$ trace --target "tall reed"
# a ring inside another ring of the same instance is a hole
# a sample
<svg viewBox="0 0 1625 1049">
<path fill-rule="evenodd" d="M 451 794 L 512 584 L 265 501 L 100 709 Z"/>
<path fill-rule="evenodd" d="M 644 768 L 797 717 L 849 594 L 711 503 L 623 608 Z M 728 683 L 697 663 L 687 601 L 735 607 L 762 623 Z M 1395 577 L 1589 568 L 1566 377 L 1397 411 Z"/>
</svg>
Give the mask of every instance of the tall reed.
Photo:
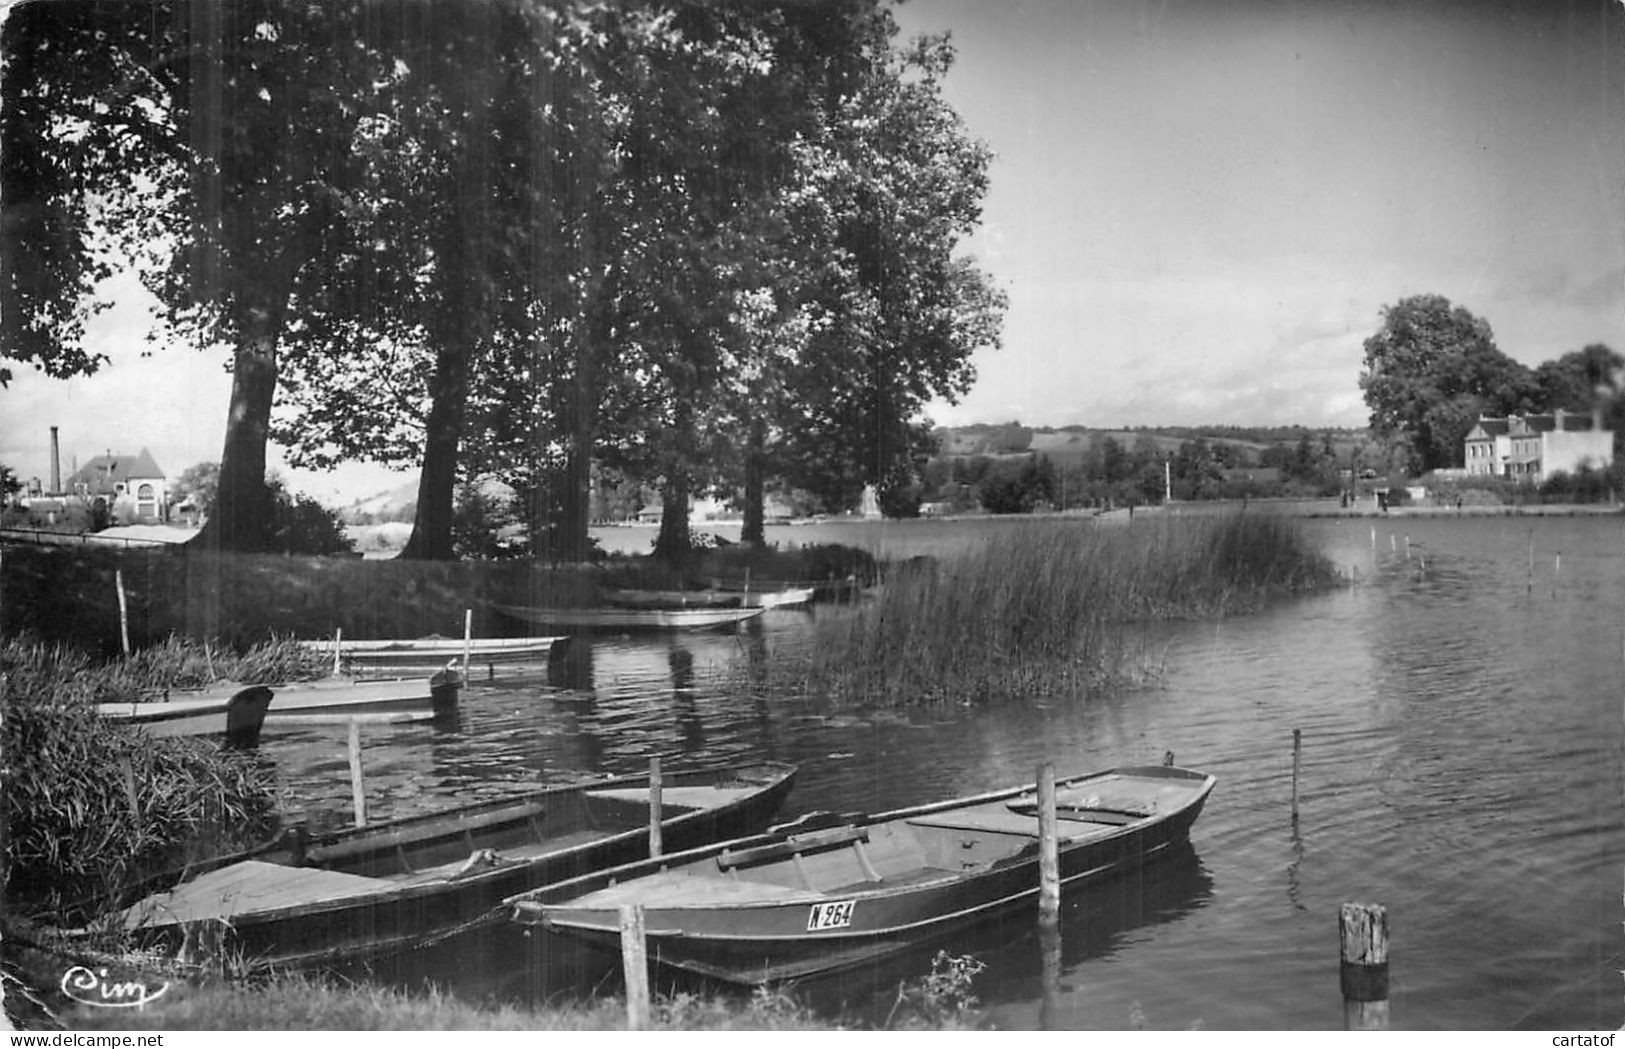
<svg viewBox="0 0 1625 1049">
<path fill-rule="evenodd" d="M 150 689 L 178 683 L 193 654 L 185 644 L 173 643 L 168 650 L 103 664 L 73 649 L 13 638 L 0 645 L 0 714 L 0 814 L 10 835 L 4 887 L 13 913 L 32 912 L 72 921 L 89 914 L 76 901 L 113 898 L 131 881 L 202 854 L 244 846 L 264 837 L 274 826 L 274 800 L 264 773 L 249 756 L 223 751 L 211 740 L 153 738 L 137 729 L 104 722 L 93 708 L 97 702 L 130 698 Z"/>
<path fill-rule="evenodd" d="M 1087 522 L 1045 521 L 995 535 L 970 552 L 943 561 L 919 560 L 899 566 L 887 579 L 874 600 L 854 615 L 822 624 L 811 659 L 790 671 L 798 686 L 847 702 L 902 704 L 943 701 L 978 702 L 1019 694 L 1085 692 L 1150 673 L 1140 623 L 1251 612 L 1275 595 L 1312 589 L 1330 582 L 1336 573 L 1291 521 L 1276 517 L 1239 514 L 1221 517 L 1147 519 L 1125 527 L 1100 527 Z"/>
</svg>

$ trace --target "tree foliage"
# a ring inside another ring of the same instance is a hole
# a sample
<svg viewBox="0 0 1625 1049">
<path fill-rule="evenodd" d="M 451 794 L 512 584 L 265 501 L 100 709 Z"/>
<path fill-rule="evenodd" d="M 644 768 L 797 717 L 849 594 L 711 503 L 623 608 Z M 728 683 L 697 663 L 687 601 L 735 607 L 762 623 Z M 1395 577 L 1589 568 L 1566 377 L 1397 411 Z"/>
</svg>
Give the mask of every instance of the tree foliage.
<svg viewBox="0 0 1625 1049">
<path fill-rule="evenodd" d="M 1464 438 L 1480 414 L 1502 415 L 1531 410 L 1539 396 L 1535 378 L 1525 367 L 1498 350 L 1489 323 L 1438 295 L 1417 295 L 1382 309 L 1383 326 L 1364 342 L 1365 362 L 1359 381 L 1370 411 L 1371 428 L 1379 438 L 1404 444 L 1413 473 L 1460 463 Z"/>
<path fill-rule="evenodd" d="M 659 486 L 670 513 L 662 550 L 680 551 L 689 495 L 746 479 L 757 512 L 765 472 L 849 502 L 866 483 L 907 491 L 923 446 L 923 403 L 968 388 L 971 350 L 996 343 L 1003 297 L 955 248 L 978 220 L 990 154 L 968 134 L 940 91 L 953 54 L 944 39 L 894 47 L 895 23 L 882 0 L 630 3 L 390 0 L 95 3 L 23 4 L 8 23 L 0 189 L 6 193 L 3 353 L 61 376 L 87 373 L 104 363 L 82 338 L 111 258 L 131 259 L 163 306 L 162 329 L 173 340 L 232 347 L 233 386 L 209 543 L 244 551 L 278 546 L 265 470 L 267 441 L 277 439 L 300 467 L 364 460 L 422 468 L 410 557 L 451 557 L 460 542 L 453 495 L 494 479 L 509 485 L 536 549 L 583 557 L 595 468 Z"/>
</svg>

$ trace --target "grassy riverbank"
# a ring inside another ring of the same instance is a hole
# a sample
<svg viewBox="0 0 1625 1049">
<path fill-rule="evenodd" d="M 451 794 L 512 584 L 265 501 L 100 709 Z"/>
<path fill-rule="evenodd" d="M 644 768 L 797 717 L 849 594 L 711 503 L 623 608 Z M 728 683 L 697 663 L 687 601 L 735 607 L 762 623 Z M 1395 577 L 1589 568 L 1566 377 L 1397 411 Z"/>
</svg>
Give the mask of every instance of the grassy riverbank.
<svg viewBox="0 0 1625 1049">
<path fill-rule="evenodd" d="M 1269 515 L 1234 514 L 1193 518 L 1152 516 L 1115 529 L 1059 520 L 1035 522 L 1023 530 L 997 533 L 974 550 L 939 560 L 922 558 L 894 570 L 875 599 L 854 615 L 822 623 L 813 656 L 799 666 L 775 668 L 777 686 L 854 703 L 980 702 L 1031 694 L 1078 693 L 1134 681 L 1156 671 L 1156 657 L 1146 651 L 1137 625 L 1156 621 L 1247 613 L 1278 596 L 1321 588 L 1336 580 L 1335 571 L 1292 520 Z"/>
<path fill-rule="evenodd" d="M 625 1000 L 616 996 L 575 1003 L 560 1003 L 534 1010 L 508 1005 L 469 1003 L 435 990 L 409 994 L 398 990 L 360 985 L 341 985 L 299 976 L 287 976 L 259 984 L 210 984 L 172 989 L 139 1011 L 78 1008 L 61 1019 L 75 1030 L 232 1030 L 603 1031 L 624 1029 L 628 1021 Z M 684 995 L 655 999 L 651 1012 L 652 1030 L 711 1031 L 841 1030 L 843 1025 L 816 1015 L 785 994 L 762 992 L 746 999 Z"/>
<path fill-rule="evenodd" d="M 9 836 L 4 882 L 8 914 L 44 914 L 57 921 L 78 921 L 90 916 L 78 901 L 114 896 L 126 885 L 151 873 L 180 866 L 202 853 L 248 846 L 271 832 L 276 822 L 274 798 L 266 774 L 249 755 L 223 750 L 212 740 L 151 737 L 130 727 L 104 722 L 95 711 L 96 703 L 134 699 L 162 689 L 200 685 L 221 676 L 247 681 L 296 680 L 321 674 L 313 659 L 288 642 L 259 645 L 240 655 L 174 639 L 125 659 L 103 662 L 73 649 L 15 637 L 0 643 L 0 680 L 3 684 L 4 721 L 0 739 L 0 812 Z"/>
</svg>

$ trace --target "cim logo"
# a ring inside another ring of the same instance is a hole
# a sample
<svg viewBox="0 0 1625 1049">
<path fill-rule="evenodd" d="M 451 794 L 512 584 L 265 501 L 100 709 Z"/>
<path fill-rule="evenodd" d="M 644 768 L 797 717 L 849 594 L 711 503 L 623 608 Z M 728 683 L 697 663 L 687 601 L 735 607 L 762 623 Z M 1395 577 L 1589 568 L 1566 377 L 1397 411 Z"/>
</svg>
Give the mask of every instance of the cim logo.
<svg viewBox="0 0 1625 1049">
<path fill-rule="evenodd" d="M 82 966 L 75 966 L 65 972 L 60 985 L 63 994 L 74 1001 L 89 1006 L 109 1008 L 141 1007 L 163 995 L 170 985 L 166 982 L 151 991 L 145 983 L 138 981 L 109 981 L 107 969 L 92 970 Z"/>
</svg>

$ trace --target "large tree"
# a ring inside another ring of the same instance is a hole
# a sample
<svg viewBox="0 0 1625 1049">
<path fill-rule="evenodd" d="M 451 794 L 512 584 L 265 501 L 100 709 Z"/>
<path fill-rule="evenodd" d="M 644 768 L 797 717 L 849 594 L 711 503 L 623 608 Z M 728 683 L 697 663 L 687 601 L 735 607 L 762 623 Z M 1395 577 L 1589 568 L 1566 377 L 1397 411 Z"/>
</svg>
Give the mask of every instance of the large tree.
<svg viewBox="0 0 1625 1049">
<path fill-rule="evenodd" d="M 1534 408 L 1539 395 L 1532 372 L 1497 349 L 1489 323 L 1438 295 L 1417 295 L 1383 308 L 1381 328 L 1364 342 L 1365 362 L 1359 381 L 1370 411 L 1371 430 L 1381 439 L 1403 447 L 1412 473 L 1460 464 L 1465 437 L 1481 414 L 1502 415 Z"/>
<path fill-rule="evenodd" d="M 780 475 L 837 507 L 851 507 L 864 486 L 906 485 L 931 446 L 929 425 L 919 414 L 933 396 L 953 400 L 968 390 L 975 374 L 969 355 L 979 347 L 997 347 L 1005 297 L 972 261 L 956 254 L 960 241 L 977 227 L 991 153 L 970 135 L 942 94 L 941 80 L 951 68 L 954 54 L 946 39 L 926 37 L 899 51 L 888 45 L 871 55 L 860 80 L 835 100 L 824 137 L 805 146 L 802 157 L 804 181 L 791 222 L 805 249 L 801 289 L 813 318 L 809 346 L 782 389 L 774 454 Z"/>
<path fill-rule="evenodd" d="M 337 242 L 356 171 L 351 143 L 365 99 L 382 74 L 362 42 L 368 4 L 295 4 L 258 0 L 115 4 L 66 1 L 20 5 L 5 25 L 8 64 L 3 124 L 7 215 L 1 307 L 7 316 L 5 353 L 60 375 L 85 374 L 103 362 L 82 343 L 91 294 L 116 257 L 135 262 L 163 307 L 162 319 L 178 341 L 231 346 L 233 378 L 216 509 L 200 541 L 230 549 L 257 550 L 269 545 L 270 493 L 265 484 L 266 444 L 290 302 L 324 277 L 323 254 Z"/>
</svg>

